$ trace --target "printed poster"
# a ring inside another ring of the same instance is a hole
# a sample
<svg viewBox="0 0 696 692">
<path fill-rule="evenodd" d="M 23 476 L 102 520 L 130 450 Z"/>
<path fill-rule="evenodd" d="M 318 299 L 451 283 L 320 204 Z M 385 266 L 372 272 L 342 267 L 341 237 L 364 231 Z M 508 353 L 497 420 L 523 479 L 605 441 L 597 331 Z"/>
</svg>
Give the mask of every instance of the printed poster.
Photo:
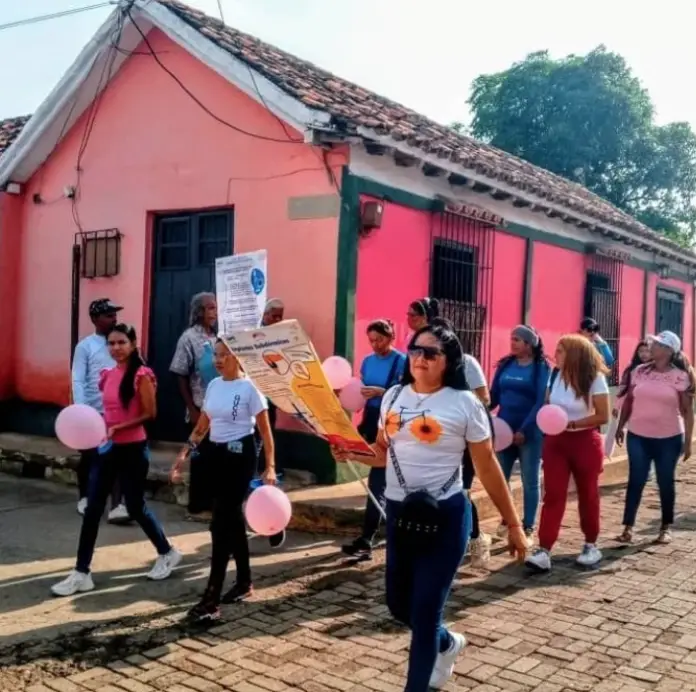
<svg viewBox="0 0 696 692">
<path fill-rule="evenodd" d="M 262 393 L 281 410 L 304 423 L 308 428 L 334 446 L 367 456 L 374 456 L 373 452 L 360 435 L 343 409 L 324 374 L 321 363 L 311 342 L 297 320 L 288 320 L 266 327 L 237 331 L 228 335 L 225 340 L 230 350 L 237 356 L 244 371 Z"/>
<path fill-rule="evenodd" d="M 239 330 L 259 326 L 267 300 L 267 250 L 232 255 L 216 259 L 215 270 L 216 293 L 218 309 L 218 329 L 221 334 L 226 335 Z"/>
</svg>

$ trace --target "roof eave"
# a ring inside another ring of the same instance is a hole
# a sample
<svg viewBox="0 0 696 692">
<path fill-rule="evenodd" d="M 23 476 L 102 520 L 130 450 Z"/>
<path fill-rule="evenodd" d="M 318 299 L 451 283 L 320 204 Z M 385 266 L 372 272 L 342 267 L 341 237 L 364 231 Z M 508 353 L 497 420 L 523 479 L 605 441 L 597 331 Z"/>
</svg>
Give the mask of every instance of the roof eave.
<svg viewBox="0 0 696 692">
<path fill-rule="evenodd" d="M 146 35 L 152 27 L 157 27 L 174 42 L 294 129 L 304 133 L 313 126 L 329 126 L 332 118 L 328 113 L 310 108 L 282 90 L 271 81 L 209 39 L 159 3 L 148 0 L 136 0 L 131 10 L 134 19 Z M 21 171 L 18 182 L 26 182 L 43 163 L 48 156 L 30 157 L 42 139 L 76 96 L 97 63 L 101 54 L 106 53 L 110 45 L 110 37 L 116 27 L 121 9 L 117 7 L 109 16 L 48 96 L 42 103 L 14 142 L 0 157 L 0 188 Z M 139 34 L 127 18 L 124 28 L 130 28 L 131 40 L 130 51 L 140 40 Z M 113 75 L 128 57 L 122 53 L 116 58 Z M 73 112 L 68 127 L 62 128 L 67 132 L 84 110 Z M 58 143 L 55 136 L 50 143 L 48 154 Z"/>
<path fill-rule="evenodd" d="M 423 151 L 404 142 L 376 132 L 370 128 L 358 127 L 358 134 L 366 140 L 376 142 L 393 150 L 449 172 L 486 185 L 498 191 L 506 193 L 514 198 L 524 200 L 531 205 L 548 209 L 562 216 L 572 217 L 591 227 L 595 227 L 611 234 L 616 234 L 639 246 L 647 246 L 660 255 L 666 256 L 680 264 L 696 269 L 696 257 L 688 255 L 685 250 L 677 250 L 659 242 L 608 223 L 569 207 L 565 207 L 533 193 L 519 189 L 497 179 L 487 177 L 475 170 L 464 167 L 446 159 Z"/>
</svg>

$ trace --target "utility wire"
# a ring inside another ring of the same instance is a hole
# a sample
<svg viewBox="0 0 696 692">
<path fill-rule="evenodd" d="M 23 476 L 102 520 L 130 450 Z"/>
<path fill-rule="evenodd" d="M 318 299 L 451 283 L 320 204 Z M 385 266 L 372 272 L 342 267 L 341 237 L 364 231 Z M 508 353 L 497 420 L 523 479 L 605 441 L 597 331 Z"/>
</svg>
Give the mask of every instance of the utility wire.
<svg viewBox="0 0 696 692">
<path fill-rule="evenodd" d="M 33 24 L 73 15 L 92 10 L 109 6 L 115 4 L 112 2 L 101 2 L 95 4 L 74 8 L 48 14 L 35 16 L 6 23 L 0 25 L 0 31 L 4 30 Z"/>
<path fill-rule="evenodd" d="M 181 79 L 164 64 L 155 51 L 146 35 L 135 20 L 128 8 L 125 12 L 140 35 L 148 50 L 159 67 L 171 77 L 177 84 L 202 110 L 219 123 L 239 133 L 259 140 L 285 144 L 298 144 L 303 145 L 304 141 L 283 139 L 271 137 L 248 131 L 233 124 L 223 119 L 212 111 L 183 83 Z"/>
</svg>

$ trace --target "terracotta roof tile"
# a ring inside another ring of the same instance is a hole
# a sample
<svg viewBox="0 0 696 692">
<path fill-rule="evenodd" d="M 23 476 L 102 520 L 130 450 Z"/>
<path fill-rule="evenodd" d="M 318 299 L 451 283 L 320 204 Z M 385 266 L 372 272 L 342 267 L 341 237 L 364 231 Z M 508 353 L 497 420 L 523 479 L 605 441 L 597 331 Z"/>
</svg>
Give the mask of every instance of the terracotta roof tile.
<svg viewBox="0 0 696 692">
<path fill-rule="evenodd" d="M 20 116 L 1 120 L 0 121 L 0 154 L 4 153 L 14 141 L 30 118 L 30 116 Z"/>
<path fill-rule="evenodd" d="M 449 127 L 439 124 L 403 106 L 338 77 L 314 65 L 223 24 L 218 20 L 175 0 L 157 0 L 183 20 L 226 50 L 240 58 L 283 90 L 309 107 L 323 110 L 334 117 L 336 124 L 351 129 L 362 126 L 399 140 L 407 140 L 412 146 L 475 171 L 490 179 L 503 182 L 521 191 L 531 193 L 563 208 L 661 243 L 684 252 L 680 247 L 582 186 L 483 143 L 455 132 Z"/>
</svg>

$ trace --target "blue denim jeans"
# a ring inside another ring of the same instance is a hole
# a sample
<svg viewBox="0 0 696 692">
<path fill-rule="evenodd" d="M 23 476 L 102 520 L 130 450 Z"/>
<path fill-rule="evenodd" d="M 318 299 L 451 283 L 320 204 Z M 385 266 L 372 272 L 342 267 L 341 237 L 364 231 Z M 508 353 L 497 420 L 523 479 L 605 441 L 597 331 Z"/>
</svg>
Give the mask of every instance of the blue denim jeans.
<svg viewBox="0 0 696 692">
<path fill-rule="evenodd" d="M 83 573 L 89 573 L 100 524 L 105 508 L 107 500 L 115 481 L 119 480 L 129 516 L 139 524 L 160 555 L 167 554 L 171 548 L 161 526 L 145 502 L 144 495 L 149 464 L 147 442 L 113 444 L 109 452 L 101 456 L 96 460 L 93 468 L 87 507 L 83 518 L 78 547 L 76 570 Z"/>
<path fill-rule="evenodd" d="M 629 478 L 626 492 L 623 524 L 630 527 L 634 526 L 643 491 L 648 479 L 651 465 L 654 461 L 661 506 L 662 525 L 668 526 L 674 523 L 675 489 L 675 470 L 682 451 L 684 440 L 683 434 L 667 438 L 647 438 L 628 432 L 626 441 L 629 464 Z"/>
<path fill-rule="evenodd" d="M 471 506 L 467 494 L 457 493 L 451 497 L 439 503 L 442 515 L 442 527 L 430 550 L 422 554 L 410 552 L 403 543 L 396 540 L 395 525 L 401 503 L 387 501 L 386 597 L 387 605 L 393 617 L 410 628 L 412 634 L 405 692 L 426 692 L 438 653 L 446 651 L 451 643 L 451 638 L 443 623 L 443 612 L 454 578 L 464 556 L 471 529 Z"/>
<path fill-rule="evenodd" d="M 540 480 L 542 437 L 538 436 L 527 440 L 522 446 L 513 445 L 497 453 L 497 456 L 506 479 L 509 482 L 515 462 L 519 459 L 522 484 L 523 488 L 523 526 L 526 531 L 534 528 L 540 501 Z"/>
</svg>

